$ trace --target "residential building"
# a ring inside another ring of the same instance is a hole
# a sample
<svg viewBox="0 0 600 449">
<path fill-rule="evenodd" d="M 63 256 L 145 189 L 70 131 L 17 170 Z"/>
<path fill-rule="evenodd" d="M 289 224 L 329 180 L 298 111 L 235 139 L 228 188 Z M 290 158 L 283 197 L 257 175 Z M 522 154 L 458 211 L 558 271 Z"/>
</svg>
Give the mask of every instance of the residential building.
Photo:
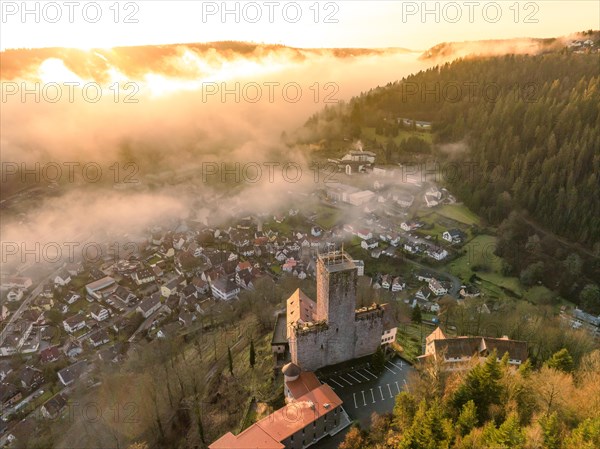
<svg viewBox="0 0 600 449">
<path fill-rule="evenodd" d="M 160 295 L 156 293 L 150 297 L 144 300 L 137 306 L 136 311 L 142 314 L 143 318 L 148 318 L 158 310 L 162 305 L 160 298 Z"/>
<path fill-rule="evenodd" d="M 71 333 L 71 334 L 80 330 L 84 328 L 86 324 L 85 318 L 82 314 L 78 314 L 68 318 L 63 321 L 63 326 L 66 332 Z"/>
<path fill-rule="evenodd" d="M 90 312 L 91 318 L 92 318 L 98 322 L 104 321 L 110 317 L 110 313 L 109 309 L 106 308 L 96 303 L 97 304 L 93 304 L 90 308 Z"/>
<path fill-rule="evenodd" d="M 342 406 L 342 401 L 329 385 L 320 383 L 314 373 L 301 370 L 300 366 L 290 363 L 283 367 L 286 405 L 268 416 L 260 420 L 236 436 L 229 432 L 213 443 L 209 445 L 209 449 L 302 449 L 310 446 L 326 436 L 335 434 L 352 423 Z"/>
<path fill-rule="evenodd" d="M 466 237 L 465 233 L 458 229 L 451 229 L 446 231 L 445 231 L 442 236 L 444 240 L 445 240 L 451 243 L 455 244 L 463 242 Z"/>
<path fill-rule="evenodd" d="M 64 386 L 69 386 L 82 375 L 87 368 L 87 361 L 83 360 L 75 363 L 57 372 L 60 383 L 61 382 Z"/>
<path fill-rule="evenodd" d="M 211 285 L 211 289 L 213 297 L 227 301 L 236 298 L 240 291 L 240 287 L 233 282 L 227 277 L 221 277 L 213 282 Z"/>
<path fill-rule="evenodd" d="M 447 337 L 442 330 L 438 326 L 430 335 L 426 337 L 426 343 L 425 354 L 419 357 L 420 360 L 424 360 L 430 357 L 447 363 L 447 369 L 452 370 L 457 370 L 468 369 L 472 360 L 483 361 L 490 354 L 495 351 L 499 361 L 507 352 L 509 359 L 509 365 L 518 366 L 527 360 L 528 356 L 527 342 L 523 341 L 512 340 L 507 337 L 497 338 L 483 337 L 479 336 L 475 337 L 471 337 L 463 336 L 451 338 Z"/>
</svg>

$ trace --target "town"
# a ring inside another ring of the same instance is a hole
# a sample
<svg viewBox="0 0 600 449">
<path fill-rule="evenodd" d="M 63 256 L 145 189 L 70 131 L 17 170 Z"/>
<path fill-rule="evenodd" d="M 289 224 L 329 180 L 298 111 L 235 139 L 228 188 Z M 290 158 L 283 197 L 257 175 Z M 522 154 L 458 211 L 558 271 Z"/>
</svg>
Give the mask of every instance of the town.
<svg viewBox="0 0 600 449">
<path fill-rule="evenodd" d="M 41 278 L 28 277 L 25 268 L 2 277 L 3 297 L 0 372 L 2 384 L 2 441 L 9 442 L 16 438 L 10 429 L 28 420 L 54 420 L 68 410 L 71 394 L 83 384 L 92 389 L 97 382 L 96 372 L 106 365 L 117 367 L 141 345 L 154 340 L 167 340 L 209 328 L 242 296 L 264 283 L 292 279 L 300 286 L 317 281 L 317 303 L 298 290 L 287 301 L 287 314 L 265 303 L 265 324 L 273 333 L 271 348 L 275 373 L 284 373 L 288 404 L 310 400 L 325 406 L 323 422 L 310 444 L 328 435 L 333 437 L 358 417 L 371 413 L 355 414 L 363 397 L 341 388 L 373 380 L 376 392 L 381 391 L 382 407 L 373 410 L 390 412 L 399 381 L 406 381 L 411 364 L 443 352 L 452 362 L 469 360 L 476 352 L 488 354 L 496 347 L 499 358 L 509 351 L 511 363 L 519 365 L 527 359 L 527 342 L 513 342 L 489 329 L 489 335 L 477 335 L 454 347 L 440 329 L 433 332 L 448 313 L 450 304 L 475 308 L 486 315 L 499 306 L 494 293 L 497 289 L 474 265 L 496 263 L 490 247 L 494 239 L 479 227 L 479 221 L 450 192 L 417 175 L 398 183 L 400 167 L 376 165 L 376 153 L 360 149 L 329 161 L 338 167 L 337 179 L 307 194 L 298 195 L 291 209 L 231 218 L 230 223 L 211 223 L 210 218 L 179 220 L 147 229 L 144 240 L 135 242 L 125 254 L 107 251 L 101 261 L 71 260 L 52 265 Z M 229 434 L 210 448 L 244 447 L 247 436 L 265 432 L 282 447 L 307 447 L 307 442 L 297 436 L 305 427 L 290 428 L 287 436 L 259 424 L 237 437 Z M 353 273 L 351 298 L 321 310 L 327 303 L 325 273 L 331 266 Z M 562 309 L 567 327 L 586 329 L 598 338 L 600 318 L 576 309 Z M 388 371 L 405 376 L 381 382 L 369 359 L 379 346 L 386 348 Z M 342 337 L 337 328 L 345 329 L 356 309 L 356 320 L 380 320 L 370 337 L 360 330 Z M 413 321 L 430 328 L 416 340 L 416 348 L 410 351 L 401 338 L 415 338 L 399 331 L 399 324 Z M 327 319 L 335 321 L 336 333 L 300 348 L 309 330 L 330 329 Z M 362 370 L 332 375 L 325 368 L 356 359 Z M 361 342 L 361 348 L 345 347 L 340 341 Z M 291 308 L 297 310 L 298 322 L 290 321 Z M 294 338 L 289 333 L 290 325 L 297 329 Z M 382 387 L 390 389 L 386 403 Z M 336 416 L 330 424 L 327 417 L 333 412 Z"/>
</svg>

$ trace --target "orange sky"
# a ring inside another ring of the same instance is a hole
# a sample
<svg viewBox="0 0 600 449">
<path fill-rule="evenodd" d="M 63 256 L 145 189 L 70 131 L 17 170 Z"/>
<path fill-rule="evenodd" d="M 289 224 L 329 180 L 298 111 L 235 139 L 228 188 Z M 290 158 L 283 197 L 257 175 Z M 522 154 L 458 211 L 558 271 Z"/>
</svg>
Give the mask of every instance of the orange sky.
<svg viewBox="0 0 600 449">
<path fill-rule="evenodd" d="M 231 12 L 223 18 L 223 2 L 179 1 L 120 1 L 117 8 L 114 1 L 79 1 L 77 6 L 69 6 L 68 2 L 26 1 L 26 12 L 21 1 L 2 1 L 1 6 L 0 49 L 57 46 L 87 48 L 104 48 L 118 46 L 236 40 L 281 44 L 300 47 L 403 47 L 422 50 L 441 42 L 519 37 L 552 37 L 600 27 L 600 1 L 500 1 L 496 2 L 440 1 L 340 1 L 336 2 L 304 0 L 298 2 L 276 1 L 239 2 L 229 1 L 226 6 Z M 425 9 L 430 12 L 424 16 Z"/>
</svg>

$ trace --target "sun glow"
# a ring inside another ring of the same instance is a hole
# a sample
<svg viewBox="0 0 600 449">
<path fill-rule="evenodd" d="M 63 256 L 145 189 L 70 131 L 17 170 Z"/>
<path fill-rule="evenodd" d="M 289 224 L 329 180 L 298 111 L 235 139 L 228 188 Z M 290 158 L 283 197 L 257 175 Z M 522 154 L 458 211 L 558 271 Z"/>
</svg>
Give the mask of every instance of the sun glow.
<svg viewBox="0 0 600 449">
<path fill-rule="evenodd" d="M 82 79 L 66 67 L 64 63 L 61 59 L 51 58 L 40 64 L 38 72 L 39 79 L 44 83 L 65 83 L 70 82 L 81 83 Z"/>
</svg>

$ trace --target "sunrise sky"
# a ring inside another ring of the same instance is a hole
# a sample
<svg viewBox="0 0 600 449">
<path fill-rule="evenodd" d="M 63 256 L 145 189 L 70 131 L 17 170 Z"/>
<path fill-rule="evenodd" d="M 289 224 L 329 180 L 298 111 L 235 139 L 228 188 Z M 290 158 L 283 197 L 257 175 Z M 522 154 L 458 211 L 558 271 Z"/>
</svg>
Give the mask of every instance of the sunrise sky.
<svg viewBox="0 0 600 449">
<path fill-rule="evenodd" d="M 222 19 L 223 2 L 179 1 L 122 1 L 115 7 L 116 1 L 80 2 L 70 7 L 67 2 L 25 2 L 29 12 L 23 16 L 23 1 L 1 1 L 0 49 L 57 46 L 84 48 L 106 48 L 115 46 L 184 43 L 231 40 L 276 43 L 299 47 L 401 47 L 422 50 L 441 42 L 520 37 L 553 37 L 589 29 L 598 29 L 600 25 L 600 2 L 592 1 L 536 1 L 460 2 L 350 1 L 326 2 L 303 1 L 297 2 L 227 2 L 227 8 L 240 11 L 238 18 L 233 12 Z M 424 9 L 432 11 L 423 18 Z M 297 16 L 298 22 L 290 23 Z"/>
</svg>

